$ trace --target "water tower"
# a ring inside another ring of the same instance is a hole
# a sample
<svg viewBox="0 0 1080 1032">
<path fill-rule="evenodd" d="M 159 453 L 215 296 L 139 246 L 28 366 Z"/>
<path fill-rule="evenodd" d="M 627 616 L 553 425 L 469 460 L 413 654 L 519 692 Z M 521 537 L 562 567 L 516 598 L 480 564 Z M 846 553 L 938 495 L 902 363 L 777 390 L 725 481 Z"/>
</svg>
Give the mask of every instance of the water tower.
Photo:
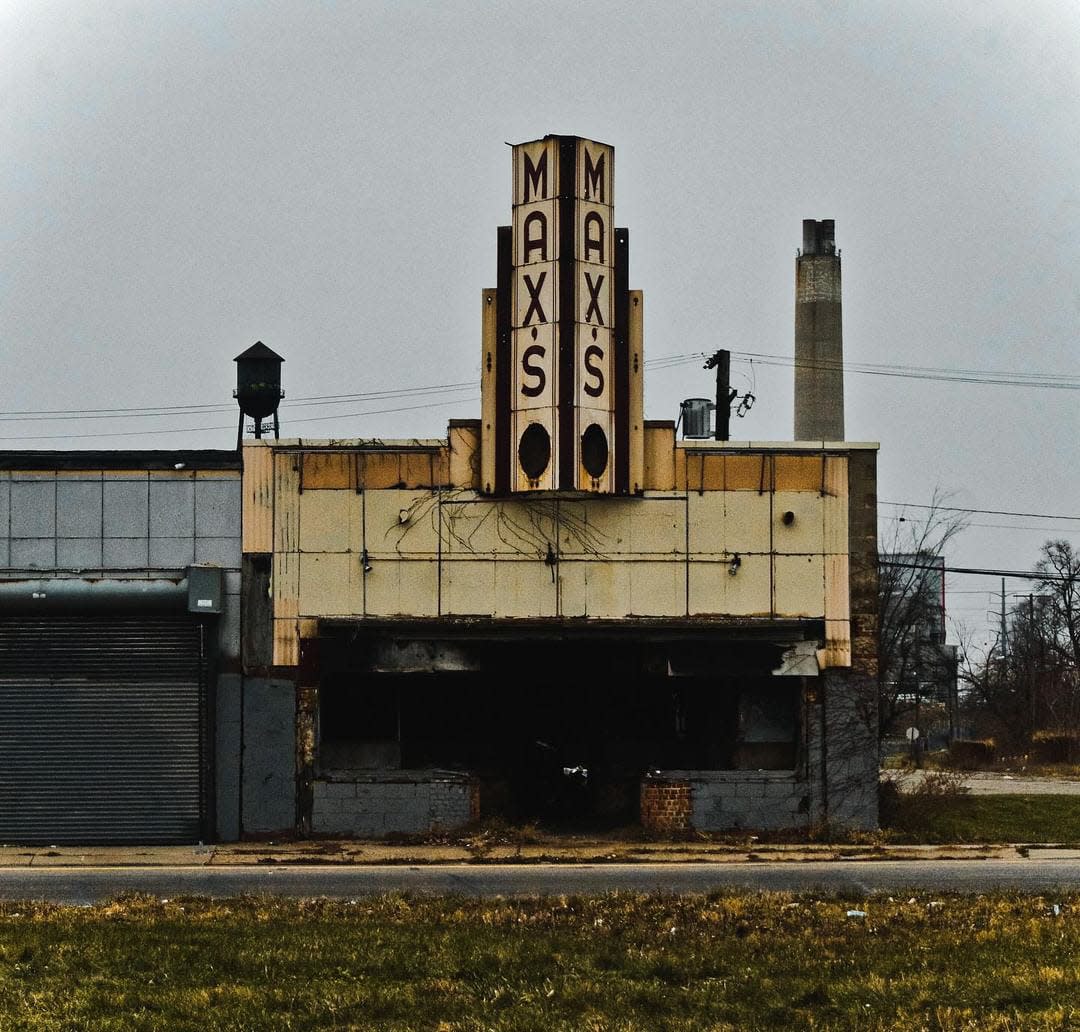
<svg viewBox="0 0 1080 1032">
<path fill-rule="evenodd" d="M 257 439 L 262 437 L 264 419 L 272 415 L 275 440 L 279 437 L 278 406 L 285 393 L 281 390 L 281 365 L 284 359 L 259 341 L 233 359 L 237 364 L 237 385 L 233 393 L 240 409 L 237 444 L 238 451 L 241 446 L 245 416 L 254 419 L 254 435 Z"/>
</svg>

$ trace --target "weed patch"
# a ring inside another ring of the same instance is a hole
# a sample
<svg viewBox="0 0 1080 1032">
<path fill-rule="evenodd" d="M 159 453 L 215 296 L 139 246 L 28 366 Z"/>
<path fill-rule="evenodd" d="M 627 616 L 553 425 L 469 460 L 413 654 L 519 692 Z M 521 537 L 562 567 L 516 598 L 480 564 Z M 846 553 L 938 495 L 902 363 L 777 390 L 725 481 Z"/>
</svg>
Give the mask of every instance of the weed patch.
<svg viewBox="0 0 1080 1032">
<path fill-rule="evenodd" d="M 245 899 L 225 901 L 127 899 L 83 910 L 34 904 L 0 904 L 0 1028 L 29 1030 L 274 1029 L 652 1030 L 808 1028 L 835 1029 L 1062 1029 L 1080 1024 L 1080 897 L 937 897 L 841 899 L 724 895 L 673 898 L 632 895 L 504 901 L 383 897 L 344 902 Z"/>
</svg>

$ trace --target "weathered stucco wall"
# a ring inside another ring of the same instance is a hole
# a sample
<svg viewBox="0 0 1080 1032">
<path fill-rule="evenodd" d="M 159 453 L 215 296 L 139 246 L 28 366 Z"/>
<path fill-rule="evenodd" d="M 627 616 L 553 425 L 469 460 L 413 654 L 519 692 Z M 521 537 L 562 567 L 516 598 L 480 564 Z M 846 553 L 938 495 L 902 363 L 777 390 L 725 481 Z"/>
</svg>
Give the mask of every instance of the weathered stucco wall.
<svg viewBox="0 0 1080 1032">
<path fill-rule="evenodd" d="M 642 497 L 492 499 L 479 493 L 466 427 L 454 427 L 450 446 L 436 442 L 377 446 L 250 442 L 245 448 L 245 551 L 273 548 L 274 664 L 295 665 L 302 621 L 325 616 L 392 617 L 482 616 L 491 618 L 624 617 L 814 619 L 826 622 L 824 666 L 849 663 L 848 454 L 791 445 L 697 442 L 678 445 L 666 427 L 650 432 L 646 483 L 654 486 Z"/>
</svg>

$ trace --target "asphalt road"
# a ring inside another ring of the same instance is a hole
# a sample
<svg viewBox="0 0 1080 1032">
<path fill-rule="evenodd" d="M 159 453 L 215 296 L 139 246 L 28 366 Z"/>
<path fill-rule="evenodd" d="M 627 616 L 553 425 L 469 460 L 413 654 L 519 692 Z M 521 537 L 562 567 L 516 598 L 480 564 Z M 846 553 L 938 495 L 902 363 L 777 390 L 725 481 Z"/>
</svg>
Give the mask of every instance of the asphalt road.
<svg viewBox="0 0 1080 1032">
<path fill-rule="evenodd" d="M 452 894 L 475 897 L 575 894 L 601 894 L 614 891 L 692 893 L 726 890 L 813 892 L 859 897 L 879 892 L 927 891 L 976 893 L 996 889 L 1038 892 L 1080 891 L 1080 863 L 1075 858 L 1035 858 L 1011 860 L 771 862 L 731 865 L 701 864 L 505 865 L 479 866 L 445 865 L 407 866 L 156 867 L 11 868 L 0 871 L 0 898 L 11 900 L 38 899 L 84 906 L 122 893 L 139 892 L 169 898 L 185 895 L 224 897 L 246 894 L 268 894 L 284 897 L 353 898 L 367 894 L 398 891 L 416 894 Z"/>
</svg>

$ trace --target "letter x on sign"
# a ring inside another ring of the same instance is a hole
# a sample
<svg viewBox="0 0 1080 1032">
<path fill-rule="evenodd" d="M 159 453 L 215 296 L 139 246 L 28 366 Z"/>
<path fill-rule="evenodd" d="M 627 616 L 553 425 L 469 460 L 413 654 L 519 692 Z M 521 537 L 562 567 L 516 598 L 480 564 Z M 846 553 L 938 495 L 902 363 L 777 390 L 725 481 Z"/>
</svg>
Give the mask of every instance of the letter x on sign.
<svg viewBox="0 0 1080 1032">
<path fill-rule="evenodd" d="M 523 274 L 523 279 L 530 296 L 530 303 L 524 317 L 522 325 L 525 326 L 529 325 L 534 311 L 537 315 L 537 322 L 546 323 L 547 319 L 541 303 L 540 295 L 547 273 L 541 272 L 534 287 L 531 276 Z"/>
</svg>

